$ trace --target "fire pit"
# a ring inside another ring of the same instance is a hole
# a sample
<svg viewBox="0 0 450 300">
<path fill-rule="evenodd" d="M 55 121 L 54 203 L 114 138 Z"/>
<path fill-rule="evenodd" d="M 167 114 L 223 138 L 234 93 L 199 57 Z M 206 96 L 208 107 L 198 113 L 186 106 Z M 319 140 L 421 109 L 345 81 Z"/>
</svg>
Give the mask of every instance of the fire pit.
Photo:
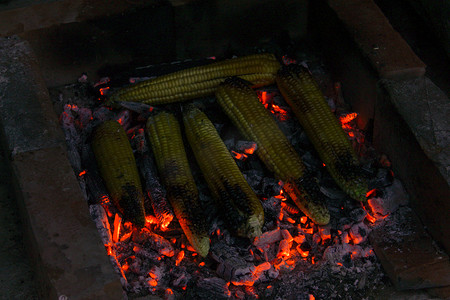
<svg viewBox="0 0 450 300">
<path fill-rule="evenodd" d="M 349 69 L 328 62 L 326 50 L 324 56 L 292 42 L 288 45 L 290 57 L 300 63 L 306 63 L 319 83 L 328 101 L 358 152 L 377 189 L 377 194 L 370 195 L 370 200 L 365 206 L 350 199 L 336 187 L 276 87 L 272 86 L 258 90 L 260 100 L 272 114 L 308 167 L 317 176 L 331 215 L 331 223 L 326 226 L 317 226 L 304 216 L 282 191 L 280 184 L 253 154 L 254 142 L 243 139 L 216 104 L 213 97 L 195 101 L 213 122 L 249 183 L 263 204 L 266 217 L 262 235 L 253 240 L 238 238 L 227 230 L 220 218 L 198 168 L 193 163 L 193 170 L 201 196 L 201 202 L 207 212 L 211 245 L 210 255 L 203 260 L 190 246 L 175 219 L 168 223 L 163 223 L 152 213 L 148 214 L 144 229 L 138 233 L 129 222 L 125 222 L 110 201 L 93 164 L 88 138 L 93 127 L 101 121 L 112 119 L 119 121 L 127 131 L 135 152 L 147 158 L 144 162 L 148 165 L 152 164 L 143 133 L 143 123 L 153 108 L 148 106 L 125 104 L 118 109 L 110 110 L 101 106 L 97 92 L 104 93 L 130 82 L 198 64 L 204 64 L 216 58 L 201 59 L 166 65 L 157 64 L 149 67 L 110 69 L 102 74 L 110 77 L 110 81 L 91 81 L 91 77 L 81 76 L 75 84 L 51 90 L 51 96 L 63 127 L 68 148 L 68 156 L 81 189 L 77 195 L 82 197 L 99 232 L 105 249 L 102 261 L 109 260 L 115 270 L 105 277 L 114 282 L 113 277 L 120 280 L 123 289 L 129 298 L 147 295 L 156 295 L 167 298 L 287 298 L 314 299 L 371 297 L 373 290 L 382 287 L 387 281 L 379 260 L 396 286 L 403 289 L 447 286 L 448 256 L 432 247 L 423 246 L 432 261 L 422 262 L 423 270 L 436 265 L 443 280 L 427 277 L 419 283 L 417 278 L 400 270 L 401 261 L 388 265 L 400 257 L 393 258 L 391 249 L 418 236 L 432 243 L 426 233 L 414 227 L 398 230 L 415 219 L 409 205 L 403 184 L 411 194 L 411 183 L 406 179 L 404 170 L 400 168 L 401 182 L 397 177 L 396 160 L 390 161 L 393 152 L 389 148 L 386 156 L 372 148 L 371 142 L 382 143 L 379 129 L 387 124 L 380 112 L 389 97 L 398 97 L 391 87 L 397 83 L 385 80 L 387 95 L 375 105 L 377 75 L 364 63 L 358 66 L 359 53 L 352 50 L 349 60 L 338 59 L 339 63 L 351 61 Z M 31 145 L 24 156 L 21 146 L 14 147 L 14 135 L 6 135 L 13 142 L 10 148 L 15 158 L 16 177 L 26 178 L 20 168 L 26 166 L 27 156 L 43 145 Z M 252 50 L 238 51 L 238 56 L 246 52 L 282 50 L 284 45 L 278 43 L 254 46 Z M 413 60 L 414 67 L 400 71 L 402 78 L 423 75 L 423 65 Z M 378 67 L 378 71 L 384 79 L 398 76 L 400 68 Z M 365 87 L 358 89 L 354 74 L 344 78 L 347 69 L 360 70 Z M 43 286 L 57 283 L 43 265 Z M 346 21 L 345 10 L 332 6 L 338 13 L 340 21 L 351 27 Z M 44 148 L 58 144 L 62 137 L 45 130 L 44 135 L 57 136 L 58 142 L 51 144 L 44 142 Z M 312 5 L 310 17 L 314 17 L 324 7 Z M 110 296 L 118 292 L 117 283 L 110 283 Z M 332 43 L 333 39 L 323 34 L 328 31 L 324 28 L 316 37 L 324 37 Z M 156 175 L 147 187 L 148 192 L 157 181 Z M 412 207 L 417 206 L 417 196 L 412 194 Z M 356 40 L 363 52 L 366 41 Z M 217 57 L 226 57 L 225 50 L 218 50 Z M 441 215 L 433 228 L 442 227 Z M 64 288 L 59 287 L 55 295 L 64 295 Z M 368 97 L 361 100 L 361 94 L 369 91 Z M 328 6 L 321 12 L 326 15 L 331 10 Z M 391 234 L 397 236 L 391 240 L 385 237 Z M 348 103 L 352 104 L 354 111 L 348 109 Z M 143 179 L 148 181 L 148 174 L 143 174 Z M 36 224 L 31 216 L 31 228 Z M 49 259 L 47 254 L 37 259 Z M 438 238 L 441 231 L 433 231 Z M 80 218 L 85 222 L 87 214 Z"/>
</svg>

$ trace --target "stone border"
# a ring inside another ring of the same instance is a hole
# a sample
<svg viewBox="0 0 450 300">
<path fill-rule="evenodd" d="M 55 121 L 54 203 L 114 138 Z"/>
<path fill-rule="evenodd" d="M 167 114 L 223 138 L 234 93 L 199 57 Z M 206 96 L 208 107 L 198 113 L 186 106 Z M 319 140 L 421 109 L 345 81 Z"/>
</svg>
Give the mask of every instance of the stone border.
<svg viewBox="0 0 450 300">
<path fill-rule="evenodd" d="M 114 272 L 94 224 L 90 218 L 88 207 L 69 162 L 64 138 L 35 58 L 27 42 L 16 37 L 0 39 L 0 122 L 5 144 L 11 164 L 17 200 L 25 226 L 28 248 L 37 273 L 39 296 L 43 299 L 56 299 L 62 295 L 72 299 L 122 299 L 123 290 L 118 277 Z"/>
</svg>

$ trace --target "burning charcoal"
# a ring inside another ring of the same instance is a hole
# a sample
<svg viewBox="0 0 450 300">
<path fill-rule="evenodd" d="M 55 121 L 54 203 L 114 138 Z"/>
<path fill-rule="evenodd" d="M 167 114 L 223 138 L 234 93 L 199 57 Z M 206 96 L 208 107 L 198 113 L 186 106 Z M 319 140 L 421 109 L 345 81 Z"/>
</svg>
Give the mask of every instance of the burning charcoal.
<svg viewBox="0 0 450 300">
<path fill-rule="evenodd" d="M 133 234 L 132 238 L 133 242 L 141 244 L 149 245 L 153 249 L 157 250 L 161 254 L 171 258 L 175 253 L 173 248 L 169 241 L 168 241 L 161 236 L 154 233 L 150 231 L 143 227 L 138 233 L 137 229 Z"/>
<path fill-rule="evenodd" d="M 232 285 L 240 286 L 244 285 L 245 286 L 253 286 L 256 282 L 260 281 L 264 281 L 265 274 L 264 273 L 271 268 L 271 264 L 269 262 L 265 262 L 257 266 L 252 266 L 248 268 L 240 268 L 235 270 L 234 275 L 231 279 Z"/>
<path fill-rule="evenodd" d="M 288 240 L 283 239 L 283 240 L 280 241 L 277 254 L 277 257 L 286 257 L 290 255 L 290 248 Z"/>
<path fill-rule="evenodd" d="M 370 229 L 362 222 L 361 222 L 354 225 L 350 228 L 349 234 L 354 244 L 359 244 L 365 241 L 367 238 L 370 232 Z"/>
<path fill-rule="evenodd" d="M 151 203 L 151 206 L 157 218 L 162 229 L 166 228 L 174 218 L 174 214 L 168 201 L 166 197 L 166 192 L 164 188 L 160 183 L 156 175 L 156 170 L 155 165 L 152 159 L 149 155 L 144 155 L 139 158 L 138 162 L 138 166 L 141 173 L 144 179 L 144 183 L 146 191 Z M 150 207 L 146 207 L 146 211 L 148 211 Z"/>
<path fill-rule="evenodd" d="M 281 233 L 283 238 L 284 239 L 288 241 L 288 243 L 290 243 L 294 240 L 292 236 L 288 230 L 284 229 L 282 231 L 281 229 Z"/>
<path fill-rule="evenodd" d="M 320 236 L 323 242 L 324 241 L 331 239 L 331 227 L 328 225 L 324 226 L 319 226 L 318 228 Z"/>
<path fill-rule="evenodd" d="M 379 216 L 383 217 L 393 213 L 401 206 L 407 204 L 408 200 L 407 195 L 403 188 L 402 184 L 396 179 L 391 186 L 386 188 L 383 198 L 375 197 L 368 200 L 368 206 L 370 207 L 371 213 L 375 218 Z"/>
<path fill-rule="evenodd" d="M 79 125 L 83 128 L 85 128 L 92 119 L 93 118 L 91 109 L 83 107 L 80 107 L 78 110 L 77 115 L 78 113 Z"/>
<path fill-rule="evenodd" d="M 253 154 L 256 150 L 257 148 L 257 144 L 255 142 L 251 141 L 243 141 L 239 140 L 241 141 L 237 141 L 235 147 L 238 151 L 243 152 L 247 154 Z"/>
<path fill-rule="evenodd" d="M 266 232 L 264 233 L 260 236 L 255 238 L 252 244 L 259 248 L 263 247 L 267 244 L 271 244 L 279 241 L 283 239 L 283 237 L 280 229 L 274 229 L 276 230 Z"/>
<path fill-rule="evenodd" d="M 356 222 L 362 222 L 365 218 L 367 214 L 367 212 L 362 208 L 357 208 L 349 212 L 349 217 Z"/>
<path fill-rule="evenodd" d="M 228 287 L 230 285 L 226 281 L 220 278 L 216 277 L 212 277 L 210 278 L 206 278 L 202 279 L 197 282 L 197 288 L 195 291 L 196 296 L 191 293 L 188 295 L 193 299 L 227 299 L 232 295 Z"/>
<path fill-rule="evenodd" d="M 352 245 L 345 243 L 343 244 L 330 246 L 324 251 L 323 258 L 332 265 L 343 264 L 344 260 L 343 257 L 346 255 L 355 253 L 360 253 L 362 248 L 358 245 Z"/>
<path fill-rule="evenodd" d="M 176 297 L 172 289 L 168 288 L 165 291 L 164 296 L 164 300 L 175 300 L 176 298 Z"/>
<path fill-rule="evenodd" d="M 180 288 L 186 287 L 189 281 L 190 281 L 191 275 L 186 273 L 183 273 L 176 279 L 172 282 L 173 286 L 176 287 L 182 287 Z"/>
</svg>

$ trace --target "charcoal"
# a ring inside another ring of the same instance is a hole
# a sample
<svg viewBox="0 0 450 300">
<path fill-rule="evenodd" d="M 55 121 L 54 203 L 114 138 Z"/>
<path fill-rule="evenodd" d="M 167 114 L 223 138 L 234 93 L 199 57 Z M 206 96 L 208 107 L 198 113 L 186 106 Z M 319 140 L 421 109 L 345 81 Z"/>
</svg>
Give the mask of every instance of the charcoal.
<svg viewBox="0 0 450 300">
<path fill-rule="evenodd" d="M 367 240 L 369 234 L 371 230 L 362 222 L 360 222 L 355 224 L 350 228 L 349 233 L 350 236 L 354 244 L 358 244 L 362 243 Z"/>
<path fill-rule="evenodd" d="M 256 247 L 264 247 L 265 245 L 274 243 L 279 241 L 283 239 L 283 234 L 282 236 L 281 230 L 277 229 L 276 230 L 265 232 L 261 235 L 258 237 L 256 237 L 253 243 Z"/>
<path fill-rule="evenodd" d="M 153 107 L 149 105 L 144 103 L 134 102 L 118 102 L 119 105 L 124 108 L 131 111 L 141 114 L 151 111 L 153 108 Z"/>
<path fill-rule="evenodd" d="M 227 139 L 223 141 L 229 151 L 230 150 L 235 149 L 235 139 L 233 138 L 229 138 L 231 139 Z"/>
<path fill-rule="evenodd" d="M 122 110 L 115 118 L 115 120 L 119 122 L 121 124 L 125 131 L 127 131 L 131 123 L 131 114 L 129 110 Z"/>
<path fill-rule="evenodd" d="M 105 211 L 101 205 L 99 204 L 94 204 L 89 206 L 89 211 L 92 218 L 95 222 L 98 232 L 99 230 L 100 236 L 104 245 L 112 245 L 112 239 L 111 230 L 107 215 Z"/>
<path fill-rule="evenodd" d="M 393 183 L 394 178 L 391 171 L 389 169 L 381 168 L 377 170 L 377 172 L 375 177 L 369 181 L 369 185 L 370 189 L 377 189 L 389 186 Z"/>
<path fill-rule="evenodd" d="M 206 278 L 202 279 L 197 282 L 197 287 L 195 290 L 195 298 L 193 293 L 189 293 L 189 296 L 193 299 L 227 299 L 230 297 L 231 293 L 228 287 L 228 283 L 224 279 L 216 277 L 212 277 L 210 278 Z"/>
<path fill-rule="evenodd" d="M 153 249 L 157 249 L 160 254 L 168 257 L 172 257 L 175 253 L 173 248 L 169 241 L 168 241 L 161 236 L 150 231 L 144 228 L 139 231 L 134 231 L 132 238 L 133 242 L 146 245 Z"/>
<path fill-rule="evenodd" d="M 253 151 L 256 151 L 257 147 L 257 145 L 255 142 L 251 141 L 244 141 L 240 140 L 236 142 L 235 147 L 238 151 L 247 153 L 246 150 L 248 151 L 248 149 L 253 149 Z M 248 153 L 251 154 L 253 153 Z"/>
<path fill-rule="evenodd" d="M 263 178 L 263 174 L 262 174 L 256 170 L 252 169 L 249 170 L 244 172 L 243 173 L 243 174 L 246 180 L 252 188 L 253 190 L 258 191 L 261 184 L 261 182 Z"/>
<path fill-rule="evenodd" d="M 367 212 L 362 208 L 357 208 L 350 211 L 349 216 L 353 221 L 358 222 L 362 222 L 365 218 L 367 214 Z"/>
<path fill-rule="evenodd" d="M 171 221 L 174 217 L 174 213 L 166 196 L 166 191 L 160 182 L 156 174 L 156 169 L 155 164 L 152 158 L 148 155 L 143 155 L 138 158 L 138 167 L 144 179 L 144 184 L 145 190 L 150 200 L 150 206 L 145 201 L 145 208 L 147 212 L 152 208 L 161 226 L 167 227 Z"/>
</svg>

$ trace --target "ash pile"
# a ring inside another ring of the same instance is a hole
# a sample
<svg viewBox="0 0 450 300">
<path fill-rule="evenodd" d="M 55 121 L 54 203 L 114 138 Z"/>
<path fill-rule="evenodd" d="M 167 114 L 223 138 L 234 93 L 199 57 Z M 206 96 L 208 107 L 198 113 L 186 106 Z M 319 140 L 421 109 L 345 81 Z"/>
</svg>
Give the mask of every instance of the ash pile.
<svg viewBox="0 0 450 300">
<path fill-rule="evenodd" d="M 265 216 L 263 234 L 252 240 L 238 237 L 230 233 L 224 223 L 198 167 L 192 160 L 191 168 L 199 190 L 201 204 L 207 214 L 211 247 L 208 257 L 203 258 L 190 246 L 165 196 L 144 132 L 146 120 L 155 108 L 148 105 L 129 102 L 112 109 L 103 105 L 101 94 L 107 92 L 110 84 L 108 78 L 94 84 L 85 75 L 75 84 L 52 90 L 51 92 L 67 141 L 69 158 L 105 247 L 105 254 L 109 255 L 113 268 L 120 278 L 124 289 L 124 298 L 132 299 L 148 295 L 157 295 L 165 299 L 370 299 L 373 292 L 387 281 L 368 238 L 373 229 L 386 223 L 399 207 L 407 205 L 407 197 L 400 182 L 394 178 L 388 159 L 374 150 L 365 139 L 364 132 L 357 128 L 355 119 L 357 115 L 348 111 L 337 84 L 330 80 L 322 64 L 309 66 L 320 84 L 331 109 L 340 120 L 361 160 L 374 189 L 367 203 L 362 204 L 353 200 L 338 188 L 326 170 L 292 112 L 276 87 L 268 86 L 257 91 L 261 102 L 271 111 L 279 126 L 302 158 L 309 171 L 317 178 L 331 216 L 330 224 L 319 227 L 302 213 L 282 189 L 283 183 L 278 181 L 253 153 L 257 147 L 256 143 L 244 139 L 228 120 L 212 96 L 194 100 L 212 121 L 248 182 L 261 201 Z M 124 220 L 112 203 L 98 171 L 91 147 L 91 136 L 93 129 L 106 120 L 117 120 L 126 131 L 136 157 L 146 196 L 145 204 L 146 216 L 145 228 L 137 229 L 129 222 Z M 151 197 L 160 197 L 161 201 L 153 203 Z M 131 83 L 143 78 L 130 78 Z M 179 110 L 179 106 L 172 105 L 173 110 Z"/>
</svg>

